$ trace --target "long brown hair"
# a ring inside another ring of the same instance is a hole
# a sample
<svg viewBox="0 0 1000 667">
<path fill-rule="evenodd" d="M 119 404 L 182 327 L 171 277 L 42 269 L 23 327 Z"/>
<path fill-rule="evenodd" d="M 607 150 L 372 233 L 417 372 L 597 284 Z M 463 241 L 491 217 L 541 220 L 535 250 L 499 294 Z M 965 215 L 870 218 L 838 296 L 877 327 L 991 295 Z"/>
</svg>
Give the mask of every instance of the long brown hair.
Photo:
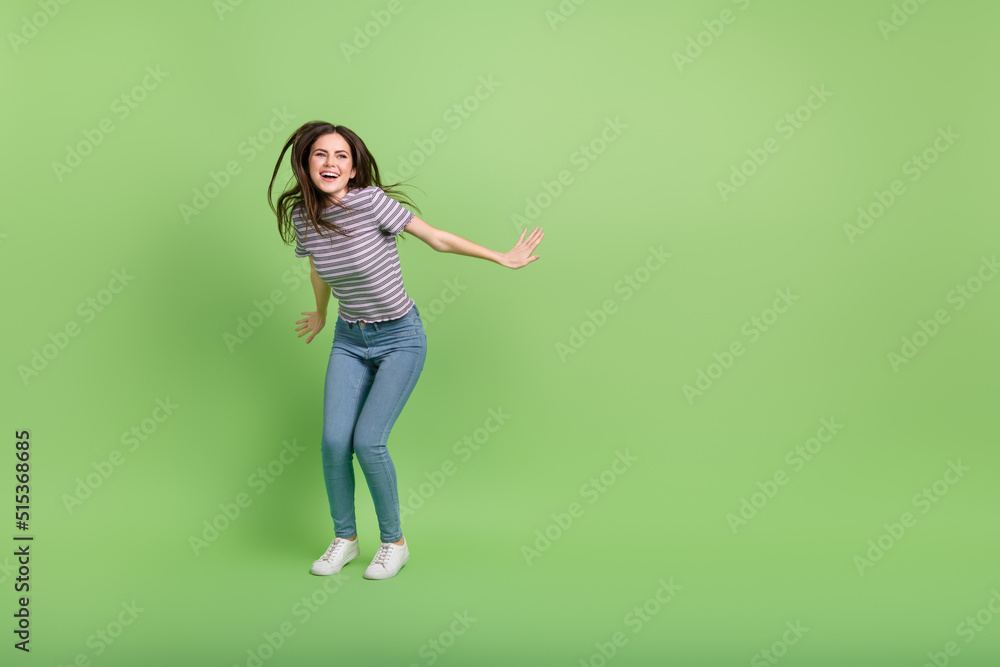
<svg viewBox="0 0 1000 667">
<path fill-rule="evenodd" d="M 279 234 L 287 246 L 295 242 L 295 233 L 292 215 L 295 210 L 305 210 L 305 221 L 323 237 L 323 228 L 337 235 L 350 236 L 340 226 L 331 221 L 322 218 L 322 211 L 327 205 L 328 195 L 315 186 L 309 174 L 309 158 L 314 143 L 322 135 L 337 134 L 343 137 L 350 147 L 352 160 L 356 176 L 348 181 L 348 191 L 376 185 L 394 199 L 420 212 L 419 208 L 396 188 L 403 182 L 383 186 L 376 161 L 361 138 L 347 127 L 320 121 L 312 121 L 304 124 L 292 133 L 286 142 L 277 161 L 267 192 L 268 202 L 272 210 L 276 214 Z M 291 163 L 294 174 L 294 186 L 291 177 L 276 205 L 272 201 L 272 192 L 276 176 L 289 148 L 291 148 Z M 331 203 L 338 209 L 350 212 L 351 207 L 338 201 Z"/>
</svg>

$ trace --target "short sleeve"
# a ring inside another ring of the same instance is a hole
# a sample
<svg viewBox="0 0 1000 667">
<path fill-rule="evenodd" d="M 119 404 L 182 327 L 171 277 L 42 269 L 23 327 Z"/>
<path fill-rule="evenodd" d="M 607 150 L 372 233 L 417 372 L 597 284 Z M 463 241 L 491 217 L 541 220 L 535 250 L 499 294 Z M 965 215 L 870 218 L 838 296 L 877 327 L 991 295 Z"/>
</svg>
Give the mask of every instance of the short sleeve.
<svg viewBox="0 0 1000 667">
<path fill-rule="evenodd" d="M 300 237 L 299 226 L 295 223 L 293 218 L 293 228 L 295 236 L 295 246 L 294 253 L 295 257 L 302 258 L 311 254 L 303 245 Z"/>
<path fill-rule="evenodd" d="M 374 186 L 372 201 L 372 209 L 379 228 L 387 234 L 393 237 L 402 232 L 406 224 L 410 222 L 414 215 L 401 204 L 387 195 L 381 188 Z"/>
</svg>

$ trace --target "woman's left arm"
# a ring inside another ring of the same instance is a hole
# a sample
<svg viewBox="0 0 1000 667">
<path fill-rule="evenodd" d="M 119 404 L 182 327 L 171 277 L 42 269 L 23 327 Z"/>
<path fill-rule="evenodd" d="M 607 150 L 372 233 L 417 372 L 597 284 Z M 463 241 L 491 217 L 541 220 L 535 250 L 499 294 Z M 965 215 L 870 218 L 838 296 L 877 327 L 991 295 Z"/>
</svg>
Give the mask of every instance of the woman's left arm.
<svg viewBox="0 0 1000 667">
<path fill-rule="evenodd" d="M 409 232 L 439 252 L 445 252 L 485 259 L 513 269 L 520 268 L 540 258 L 531 254 L 544 236 L 542 229 L 537 226 L 525 239 L 526 228 L 522 231 L 521 236 L 511 251 L 503 253 L 489 249 L 447 231 L 436 229 L 414 215 L 410 222 L 404 227 L 404 231 Z"/>
</svg>

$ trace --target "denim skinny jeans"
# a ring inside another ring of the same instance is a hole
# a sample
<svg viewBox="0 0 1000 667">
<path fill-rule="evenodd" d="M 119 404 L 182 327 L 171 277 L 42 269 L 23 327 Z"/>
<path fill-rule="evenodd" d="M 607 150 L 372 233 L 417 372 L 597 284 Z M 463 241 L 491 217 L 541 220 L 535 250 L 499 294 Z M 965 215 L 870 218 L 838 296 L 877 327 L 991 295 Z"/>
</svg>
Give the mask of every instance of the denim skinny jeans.
<svg viewBox="0 0 1000 667">
<path fill-rule="evenodd" d="M 349 323 L 338 314 L 324 388 L 324 415 L 321 447 L 324 478 L 336 536 L 347 538 L 356 535 L 354 453 L 365 476 L 378 518 L 381 542 L 395 542 L 402 538 L 396 475 L 387 447 L 388 436 L 418 380 L 426 358 L 426 336 L 416 305 L 400 318 L 379 322 Z"/>
</svg>

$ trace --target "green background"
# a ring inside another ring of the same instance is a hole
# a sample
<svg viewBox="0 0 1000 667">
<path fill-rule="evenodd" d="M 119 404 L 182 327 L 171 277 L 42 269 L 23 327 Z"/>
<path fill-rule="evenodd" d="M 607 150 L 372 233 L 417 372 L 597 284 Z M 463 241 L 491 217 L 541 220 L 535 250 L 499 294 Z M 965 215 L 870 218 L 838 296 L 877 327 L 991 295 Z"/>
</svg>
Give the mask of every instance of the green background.
<svg viewBox="0 0 1000 667">
<path fill-rule="evenodd" d="M 977 2 L 584 2 L 553 25 L 557 1 L 481 4 L 403 0 L 384 27 L 373 22 L 389 3 L 243 2 L 222 11 L 211 3 L 70 2 L 46 19 L 38 2 L 4 2 L 3 220 L 0 227 L 3 292 L 3 495 L 12 554 L 14 430 L 31 430 L 31 654 L 12 649 L 14 557 L 2 561 L 5 663 L 124 665 L 243 665 L 285 621 L 295 630 L 262 664 L 531 665 L 923 665 L 955 641 L 948 665 L 995 665 L 1000 654 L 998 546 L 997 335 L 1000 283 L 982 263 L 997 254 L 996 5 Z M 397 578 L 375 583 L 360 576 L 378 546 L 377 520 L 359 467 L 357 500 L 361 555 L 337 583 L 307 573 L 334 536 L 320 469 L 322 391 L 333 322 L 310 344 L 296 337 L 294 321 L 315 305 L 302 260 L 281 243 L 264 194 L 282 144 L 295 127 L 320 118 L 359 132 L 390 179 L 417 150 L 410 193 L 428 223 L 502 252 L 515 245 L 520 217 L 545 229 L 538 261 L 516 271 L 473 258 L 438 254 L 412 236 L 398 244 L 407 288 L 423 314 L 429 350 L 422 376 L 389 439 L 404 502 L 450 460 L 456 470 L 402 521 L 412 558 Z M 844 229 L 897 178 L 906 190 L 853 244 Z M 197 555 L 189 540 L 243 492 L 252 502 Z M 726 199 L 717 185 L 771 137 L 779 148 Z M 824 418 L 843 425 L 799 470 L 786 455 L 816 435 Z M 939 309 L 948 318 L 906 364 L 889 362 Z M 114 128 L 67 174 L 53 166 L 92 134 L 108 118 Z M 261 490 L 250 477 L 277 458 L 287 440 L 305 449 Z M 276 291 L 280 301 L 239 345 L 224 338 Z M 181 213 L 231 160 L 240 168 L 194 216 Z M 121 463 L 76 506 L 65 499 L 118 450 Z M 109 646 L 96 639 L 132 601 L 143 610 Z M 750 335 L 780 289 L 799 298 L 769 326 Z M 122 118 L 120 98 L 142 85 L 149 67 L 165 73 Z M 22 373 L 59 332 L 78 327 L 35 375 Z M 913 182 L 905 163 L 928 149 L 936 161 Z M 809 119 L 789 138 L 775 124 L 797 111 Z M 146 420 L 148 436 L 132 452 L 121 436 Z M 684 395 L 701 370 L 717 376 L 700 396 Z M 745 352 L 726 367 L 710 367 L 737 340 Z M 730 526 L 744 499 L 760 505 L 744 525 Z M 348 57 L 343 50 L 367 25 L 374 38 Z M 960 138 L 935 157 L 934 138 L 948 128 Z M 657 271 L 644 270 L 652 246 L 671 255 Z M 815 85 L 832 94 L 818 109 L 803 110 Z M 134 276 L 118 294 L 106 291 L 116 269 Z M 277 109 L 292 116 L 275 136 L 264 134 Z M 464 459 L 454 444 L 479 435 L 482 447 Z M 565 169 L 570 181 L 555 198 L 540 197 Z M 888 550 L 868 566 L 857 564 L 880 538 Z M 450 635 L 455 613 L 477 619 L 463 634 Z M 609 118 L 625 126 L 610 144 L 600 140 Z M 162 423 L 152 421 L 159 399 L 177 406 Z M 483 438 L 492 408 L 510 417 Z M 654 596 L 670 580 L 680 589 L 662 606 Z M 599 652 L 619 631 L 624 639 L 609 660 Z M 309 595 L 322 601 L 306 619 L 297 605 Z M 914 518 L 897 538 L 887 531 L 908 511 Z M 626 452 L 637 462 L 614 473 L 615 455 Z M 979 290 L 958 309 L 956 286 Z M 471 109 L 457 125 L 447 111 L 465 103 Z M 473 100 L 481 76 L 499 85 Z M 786 623 L 809 629 L 791 646 Z M 950 461 L 969 469 L 943 482 Z M 421 151 L 437 128 L 446 140 Z M 104 297 L 100 313 L 79 305 Z M 979 631 L 960 625 L 980 613 Z M 675 52 L 697 55 L 679 68 Z M 601 153 L 580 162 L 586 145 Z"/>
</svg>

